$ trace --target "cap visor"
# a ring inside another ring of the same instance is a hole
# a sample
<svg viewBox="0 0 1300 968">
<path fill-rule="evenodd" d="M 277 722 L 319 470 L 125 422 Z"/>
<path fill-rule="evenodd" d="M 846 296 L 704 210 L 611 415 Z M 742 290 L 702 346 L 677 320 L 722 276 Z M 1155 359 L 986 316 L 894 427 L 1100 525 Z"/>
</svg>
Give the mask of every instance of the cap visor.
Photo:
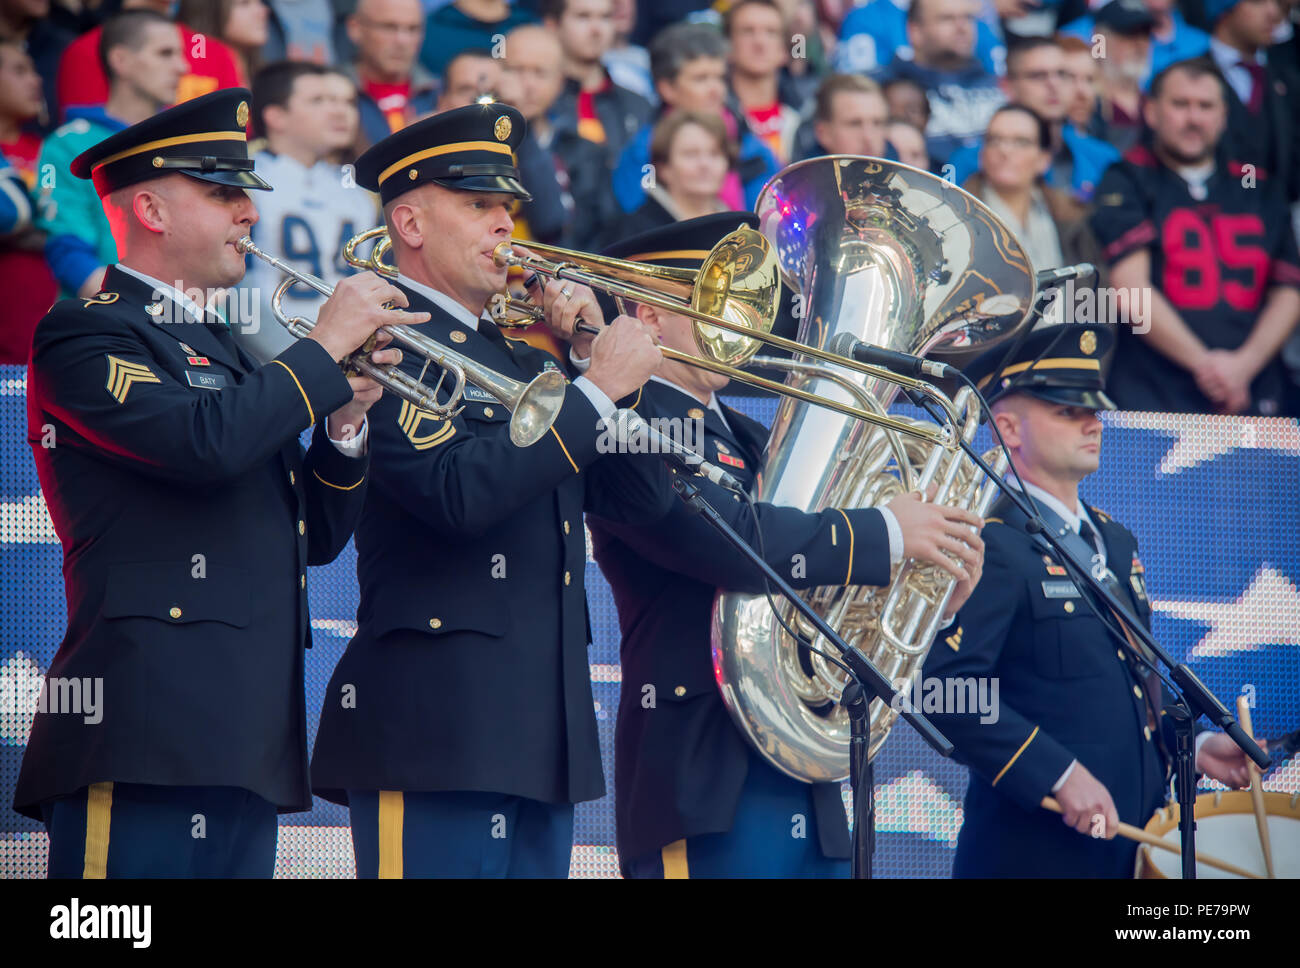
<svg viewBox="0 0 1300 968">
<path fill-rule="evenodd" d="M 269 191 L 273 190 L 272 186 L 254 172 L 249 170 L 219 170 L 208 172 L 181 170 L 181 173 L 198 180 L 235 187 Z"/>
<path fill-rule="evenodd" d="M 501 175 L 477 175 L 458 179 L 434 179 L 436 183 L 453 190 L 509 193 L 526 202 L 532 200 L 532 196 L 515 177 Z"/>
<path fill-rule="evenodd" d="M 1043 388 L 1023 387 L 1021 391 L 1049 402 L 1072 406 L 1082 407 L 1095 410 L 1104 409 L 1110 410 L 1117 409 L 1114 404 L 1102 391 L 1088 388 L 1047 387 Z"/>
</svg>

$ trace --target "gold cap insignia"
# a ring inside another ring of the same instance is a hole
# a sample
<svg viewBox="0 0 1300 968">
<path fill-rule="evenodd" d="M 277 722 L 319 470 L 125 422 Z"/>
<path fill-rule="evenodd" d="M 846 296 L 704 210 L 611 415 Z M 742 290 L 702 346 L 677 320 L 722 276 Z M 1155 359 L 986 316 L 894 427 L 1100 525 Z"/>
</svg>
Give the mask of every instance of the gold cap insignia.
<svg viewBox="0 0 1300 968">
<path fill-rule="evenodd" d="M 413 167 L 408 172 L 408 178 L 413 181 L 417 179 L 418 175 L 418 169 Z"/>
<path fill-rule="evenodd" d="M 450 333 L 450 338 L 453 342 L 462 343 L 467 340 L 467 336 L 465 332 L 457 330 L 455 330 Z"/>
<path fill-rule="evenodd" d="M 154 156 L 152 160 L 152 166 L 156 168 L 161 168 L 164 164 L 164 159 L 160 156 Z"/>
<path fill-rule="evenodd" d="M 512 124 L 508 116 L 499 116 L 494 125 L 494 134 L 498 141 L 506 141 L 510 136 L 512 129 Z"/>
<path fill-rule="evenodd" d="M 688 417 L 695 420 L 699 420 L 704 418 L 704 411 L 700 408 L 696 407 L 688 410 Z"/>
<path fill-rule="evenodd" d="M 1079 344 L 1081 351 L 1085 354 L 1091 355 L 1097 349 L 1097 342 L 1096 335 L 1093 331 L 1089 330 L 1081 334 Z"/>
<path fill-rule="evenodd" d="M 247 123 L 249 115 L 249 107 L 247 101 L 241 101 L 236 108 L 236 123 L 241 128 L 245 127 Z"/>
<path fill-rule="evenodd" d="M 155 302 L 145 306 L 145 311 L 152 316 L 158 316 L 162 314 L 164 310 L 163 304 L 160 302 Z"/>
</svg>

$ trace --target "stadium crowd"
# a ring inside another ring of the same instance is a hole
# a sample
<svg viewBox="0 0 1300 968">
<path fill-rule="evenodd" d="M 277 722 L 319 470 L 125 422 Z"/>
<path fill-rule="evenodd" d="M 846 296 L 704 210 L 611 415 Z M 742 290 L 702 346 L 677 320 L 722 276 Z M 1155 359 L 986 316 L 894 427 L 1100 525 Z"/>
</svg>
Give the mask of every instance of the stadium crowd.
<svg viewBox="0 0 1300 968">
<path fill-rule="evenodd" d="M 57 297 L 93 297 L 118 253 L 91 182 L 69 177 L 70 160 L 95 143 L 171 105 L 224 87 L 247 86 L 254 92 L 248 124 L 257 172 L 276 188 L 259 199 L 254 238 L 262 248 L 333 284 L 352 271 L 341 258 L 342 243 L 381 220 L 377 198 L 356 185 L 351 164 L 367 146 L 423 117 L 489 97 L 515 105 L 529 123 L 516 160 L 531 199 L 515 212 L 516 236 L 593 252 L 640 232 L 707 213 L 752 209 L 763 185 L 785 165 L 822 154 L 874 155 L 929 170 L 972 191 L 1017 233 L 1037 269 L 1090 261 L 1116 298 L 1088 304 L 1117 308 L 1125 318 L 1077 320 L 1120 324 L 1108 387 L 1122 409 L 1300 416 L 1300 264 L 1295 243 L 1300 207 L 1300 1 L 1285 0 L 867 0 L 658 0 L 0 0 L 0 285 L 8 308 L 0 328 L 0 363 L 25 364 L 36 324 Z M 269 361 L 292 339 L 272 322 L 265 303 L 279 276 L 258 262 L 244 282 L 264 322 L 239 334 L 248 352 Z M 1069 320 L 1074 305 L 1059 297 L 1048 321 Z"/>
</svg>

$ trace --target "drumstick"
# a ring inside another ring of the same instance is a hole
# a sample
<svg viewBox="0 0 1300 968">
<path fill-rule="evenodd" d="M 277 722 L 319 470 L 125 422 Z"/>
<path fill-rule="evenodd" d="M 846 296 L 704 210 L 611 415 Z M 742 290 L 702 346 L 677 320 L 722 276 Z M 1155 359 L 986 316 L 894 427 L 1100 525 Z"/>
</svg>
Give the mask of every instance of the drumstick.
<svg viewBox="0 0 1300 968">
<path fill-rule="evenodd" d="M 1250 793 L 1267 874 L 1268 878 L 1275 878 L 1268 825 L 1261 782 L 1262 776 L 1258 766 L 1247 757 L 1250 780 Z M 1250 739 L 1254 739 L 1249 706 L 1246 695 L 1239 695 L 1237 701 L 1238 719 L 1243 730 Z"/>
<path fill-rule="evenodd" d="M 1182 853 L 1179 847 L 1141 829 L 1121 821 L 1118 825 L 1118 834 L 1126 838 L 1174 853 Z M 1259 875 L 1213 857 L 1197 852 L 1196 857 L 1197 862 L 1229 872 L 1243 878 L 1260 879 Z M 1058 802 L 1052 797 L 1045 797 L 1039 805 L 1058 814 L 1063 814 L 1063 810 Z"/>
</svg>

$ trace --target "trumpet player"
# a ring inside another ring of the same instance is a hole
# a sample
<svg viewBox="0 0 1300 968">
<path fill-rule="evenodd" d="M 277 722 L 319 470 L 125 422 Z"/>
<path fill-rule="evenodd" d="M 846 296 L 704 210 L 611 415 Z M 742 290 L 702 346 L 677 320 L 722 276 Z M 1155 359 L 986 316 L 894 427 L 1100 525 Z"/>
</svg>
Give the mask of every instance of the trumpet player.
<svg viewBox="0 0 1300 968">
<path fill-rule="evenodd" d="M 15 808 L 47 825 L 50 877 L 271 876 L 276 858 L 277 813 L 310 808 L 302 650 L 310 644 L 306 567 L 331 561 L 347 542 L 367 490 L 366 414 L 381 392 L 371 379 L 345 377 L 337 365 L 384 324 L 428 318 L 382 307 L 386 301 L 405 306 L 405 295 L 375 277 L 346 280 L 323 308 L 316 329 L 261 368 L 239 350 L 204 295 L 239 282 L 245 261 L 235 245 L 258 218 L 248 190 L 270 189 L 252 170 L 245 143 L 249 91 L 232 88 L 194 99 L 114 134 L 74 159 L 70 176 L 94 180 L 121 256 L 94 297 L 59 302 L 37 327 L 28 374 L 29 437 L 48 509 L 64 550 L 68 629 L 50 668 L 17 783 Z M 296 437 L 315 423 L 313 441 L 304 456 Z M 396 364 L 397 349 L 378 349 L 372 359 Z"/>
<path fill-rule="evenodd" d="M 849 836 L 839 783 L 807 784 L 782 775 L 751 748 L 731 720 L 715 682 L 709 633 L 712 602 L 717 591 L 761 592 L 763 578 L 700 517 L 677 501 L 668 517 L 650 527 L 592 517 L 589 521 L 596 558 L 613 589 L 621 627 L 622 680 L 615 744 L 617 842 L 624 875 L 634 877 L 841 877 L 849 874 Z M 958 579 L 946 625 L 979 579 L 982 555 L 979 517 L 966 510 L 936 506 L 907 493 L 878 509 L 828 509 L 814 514 L 763 503 L 756 506 L 765 557 L 794 587 L 889 583 L 892 564 L 908 556 L 932 562 Z M 660 426 L 703 429 L 690 435 L 707 460 L 722 466 L 747 487 L 756 479 L 768 434 L 765 427 L 717 400 L 729 378 L 667 358 L 642 390 L 635 409 L 645 417 L 673 421 Z M 756 227 L 754 214 L 732 212 L 683 221 L 627 239 L 604 254 L 620 258 L 698 270 L 710 249 L 741 224 Z M 665 347 L 698 356 L 690 317 L 640 304 L 634 314 Z M 700 481 L 706 497 L 755 548 L 759 546 L 755 525 L 744 505 L 719 486 Z M 573 340 L 574 361 L 581 367 L 592 337 L 579 333 Z"/>
<path fill-rule="evenodd" d="M 957 759 L 972 768 L 953 870 L 956 877 L 1133 877 L 1136 843 L 1115 839 L 1119 820 L 1141 827 L 1165 800 L 1174 741 L 1171 721 L 1163 715 L 1160 683 L 1135 657 L 1142 644 L 1102 622 L 1088 606 L 1054 550 L 1026 529 L 1026 517 L 1005 497 L 992 507 L 985 532 L 987 573 L 963 610 L 961 627 L 935 644 L 924 665 L 924 676 L 942 679 L 999 678 L 1001 702 L 995 718 L 949 711 L 930 714 L 936 725 L 954 743 Z M 1079 483 L 1099 468 L 1102 426 L 1096 411 L 1115 408 L 1105 391 L 1101 362 L 1115 340 L 1112 327 L 1063 324 L 1034 331 L 999 371 L 1006 347 L 995 347 L 971 363 L 966 373 L 985 394 L 1014 466 L 1048 526 L 1058 533 L 1073 558 L 1096 575 L 1148 629 L 1152 611 L 1135 536 L 1119 522 L 1079 498 Z M 1196 769 L 1232 787 L 1248 783 L 1246 757 L 1226 734 L 1204 732 L 1196 737 Z M 1047 795 L 1059 801 L 1063 817 L 1039 807 Z"/>
<path fill-rule="evenodd" d="M 508 407 L 478 387 L 467 387 L 460 413 L 448 419 L 386 397 L 377 404 L 371 430 L 375 477 L 358 526 L 359 625 L 328 686 L 313 758 L 315 792 L 349 806 L 358 876 L 565 877 L 569 871 L 575 804 L 604 794 L 587 650 L 590 639 L 584 590 L 584 508 L 621 519 L 657 520 L 671 502 L 666 472 L 655 456 L 601 455 L 602 419 L 639 388 L 662 360 L 646 325 L 621 316 L 592 343 L 588 371 L 570 386 L 549 434 L 526 448 L 508 438 Z M 498 373 L 524 382 L 557 363 L 549 354 L 504 337 L 483 311 L 507 281 L 493 251 L 511 236 L 510 205 L 527 197 L 512 158 L 525 130 L 518 110 L 500 103 L 469 105 L 422 120 L 374 145 L 358 162 L 358 183 L 380 194 L 401 290 L 412 306 L 432 314 L 417 330 Z M 548 320 L 557 331 L 579 316 L 598 326 L 605 322 L 590 289 L 553 282 L 545 294 Z M 421 366 L 409 358 L 403 367 L 418 376 Z"/>
</svg>

